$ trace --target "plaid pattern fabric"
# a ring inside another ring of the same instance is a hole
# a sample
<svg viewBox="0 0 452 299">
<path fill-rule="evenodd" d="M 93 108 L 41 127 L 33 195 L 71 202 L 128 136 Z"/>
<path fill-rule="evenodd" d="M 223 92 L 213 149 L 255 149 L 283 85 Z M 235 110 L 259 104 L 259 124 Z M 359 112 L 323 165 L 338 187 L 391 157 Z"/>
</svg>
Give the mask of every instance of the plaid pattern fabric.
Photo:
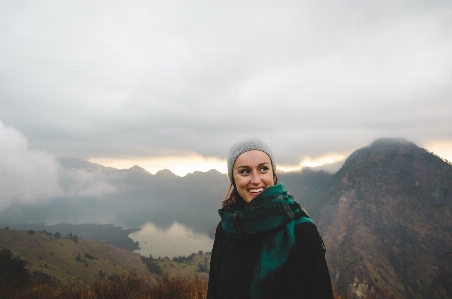
<svg viewBox="0 0 452 299">
<path fill-rule="evenodd" d="M 252 298 L 265 298 L 265 289 L 272 286 L 265 281 L 276 271 L 283 266 L 287 259 L 291 250 L 295 244 L 295 226 L 299 224 L 308 222 L 313 223 L 309 216 L 299 203 L 295 201 L 287 191 L 282 183 L 279 183 L 266 189 L 249 203 L 245 208 L 232 211 L 227 211 L 223 209 L 218 210 L 222 220 L 222 228 L 228 233 L 238 238 L 246 238 L 253 237 L 257 235 L 264 235 L 255 270 L 250 292 Z"/>
</svg>

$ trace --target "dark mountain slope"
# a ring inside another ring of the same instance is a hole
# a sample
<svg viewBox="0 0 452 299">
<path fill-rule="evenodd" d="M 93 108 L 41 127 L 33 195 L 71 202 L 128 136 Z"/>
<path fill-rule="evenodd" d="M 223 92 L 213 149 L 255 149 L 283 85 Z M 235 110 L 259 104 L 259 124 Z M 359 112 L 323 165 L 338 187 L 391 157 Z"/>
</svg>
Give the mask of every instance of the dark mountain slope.
<svg viewBox="0 0 452 299">
<path fill-rule="evenodd" d="M 368 147 L 355 151 L 336 174 L 328 192 L 329 203 L 320 210 L 317 223 L 323 235 L 327 250 L 327 256 L 334 286 L 340 292 L 348 291 L 356 295 L 367 293 L 374 290 L 387 290 L 401 298 L 433 298 L 434 292 L 429 276 L 438 264 L 442 264 L 444 254 L 452 248 L 452 224 L 451 220 L 452 208 L 452 166 L 412 143 L 402 139 L 378 139 Z"/>
<path fill-rule="evenodd" d="M 305 208 L 311 217 L 315 220 L 320 209 L 330 201 L 330 197 L 326 196 L 328 189 L 332 183 L 334 178 L 334 174 L 331 174 L 324 171 L 315 171 L 309 168 L 305 168 L 300 172 L 280 173 L 278 176 L 279 180 L 283 183 L 296 200 Z"/>
</svg>

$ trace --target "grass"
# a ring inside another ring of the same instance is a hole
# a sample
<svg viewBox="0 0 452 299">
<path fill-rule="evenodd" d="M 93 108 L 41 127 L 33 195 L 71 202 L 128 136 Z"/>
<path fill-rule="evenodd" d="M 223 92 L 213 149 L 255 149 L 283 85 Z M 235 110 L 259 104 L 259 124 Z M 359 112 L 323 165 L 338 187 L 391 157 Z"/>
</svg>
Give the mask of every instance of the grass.
<svg viewBox="0 0 452 299">
<path fill-rule="evenodd" d="M 27 298 L 34 299 L 55 299 L 59 298 L 72 299 L 113 299 L 117 298 L 138 299 L 161 299 L 165 298 L 184 299 L 205 299 L 207 296 L 207 281 L 189 277 L 174 277 L 165 275 L 161 277 L 157 277 L 144 273 L 134 271 L 118 276 L 116 280 L 104 279 L 99 279 L 89 285 L 82 286 L 74 284 L 70 285 L 53 286 L 45 283 L 37 283 L 19 287 L 3 289 L 0 298 L 21 299 Z"/>
<path fill-rule="evenodd" d="M 46 284 L 39 284 L 24 286 L 12 289 L 3 289 L 0 298 L 19 299 L 114 299 L 206 299 L 207 295 L 208 285 L 207 281 L 191 277 L 169 276 L 156 277 L 145 274 L 134 272 L 128 272 L 130 273 L 121 275 L 119 279 L 114 281 L 106 279 L 98 280 L 87 286 L 64 286 L 56 287 Z M 345 299 L 346 297 L 340 295 L 335 292 L 334 299 Z"/>
<path fill-rule="evenodd" d="M 167 273 L 171 276 L 192 277 L 197 277 L 203 280 L 208 280 L 208 272 L 198 272 L 198 264 L 207 265 L 208 268 L 210 265 L 211 253 L 204 253 L 201 255 L 198 253 L 191 259 L 189 263 L 183 263 L 175 262 L 166 257 L 162 258 L 155 259 L 156 263 L 161 267 L 162 271 Z"/>
<path fill-rule="evenodd" d="M 22 260 L 27 262 L 26 268 L 31 272 L 38 272 L 49 276 L 58 284 L 74 284 L 82 285 L 91 284 L 99 278 L 99 271 L 106 273 L 106 276 L 125 273 L 136 270 L 143 273 L 147 272 L 145 265 L 141 262 L 140 255 L 105 243 L 87 241 L 79 238 L 77 243 L 70 239 L 55 238 L 42 233 L 36 232 L 33 234 L 29 234 L 25 231 L 8 230 L 0 229 L 0 248 L 9 249 Z M 93 259 L 85 258 L 87 252 Z M 81 258 L 80 261 L 75 260 L 80 253 Z"/>
</svg>

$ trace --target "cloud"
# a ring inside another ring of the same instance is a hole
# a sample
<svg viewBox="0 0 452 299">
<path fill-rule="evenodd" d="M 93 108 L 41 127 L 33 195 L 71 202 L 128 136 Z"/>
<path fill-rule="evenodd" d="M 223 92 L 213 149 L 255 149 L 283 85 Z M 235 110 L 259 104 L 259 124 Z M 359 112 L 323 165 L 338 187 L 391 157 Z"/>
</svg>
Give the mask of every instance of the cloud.
<svg viewBox="0 0 452 299">
<path fill-rule="evenodd" d="M 136 160 L 196 156 L 223 160 L 231 143 L 242 137 L 257 136 L 267 141 L 282 165 L 297 165 L 309 157 L 313 159 L 334 155 L 346 155 L 380 137 L 403 137 L 421 146 L 440 140 L 450 140 L 452 82 L 452 5 L 447 2 L 283 2 L 181 2 L 113 2 L 107 8 L 103 2 L 5 2 L 1 12 L 2 58 L 1 81 L 2 90 L 0 118 L 26 134 L 31 147 L 56 156 L 71 156 L 94 160 Z"/>
<path fill-rule="evenodd" d="M 13 204 L 18 204 L 22 205 L 31 204 L 45 203 L 57 198 L 61 200 L 68 196 L 82 196 L 101 197 L 107 194 L 117 192 L 116 188 L 108 183 L 108 176 L 98 171 L 89 171 L 81 169 L 62 168 L 54 157 L 45 152 L 30 149 L 28 145 L 27 138 L 16 129 L 6 126 L 0 119 L 0 210 L 5 209 Z"/>
<path fill-rule="evenodd" d="M 107 194 L 115 193 L 118 191 L 117 188 L 108 183 L 110 176 L 103 173 L 99 170 L 73 169 L 74 168 L 64 169 L 60 169 L 60 183 L 62 187 L 65 192 L 65 196 L 85 196 L 101 198 Z"/>
<path fill-rule="evenodd" d="M 63 192 L 59 186 L 58 181 L 58 166 L 54 158 L 44 152 L 29 150 L 27 140 L 24 135 L 15 129 L 5 126 L 0 120 L 0 194 L 2 199 L 0 203 L 0 209 L 4 209 L 8 207 L 13 203 L 25 204 L 34 203 L 41 200 L 48 200 L 49 198 L 62 196 Z"/>
</svg>

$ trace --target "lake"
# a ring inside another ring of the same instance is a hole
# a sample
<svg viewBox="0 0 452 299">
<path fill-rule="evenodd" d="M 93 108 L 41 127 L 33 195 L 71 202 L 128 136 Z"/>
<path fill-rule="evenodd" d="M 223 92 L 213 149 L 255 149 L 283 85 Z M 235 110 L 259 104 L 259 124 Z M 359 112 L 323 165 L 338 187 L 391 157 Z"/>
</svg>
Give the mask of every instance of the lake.
<svg viewBox="0 0 452 299">
<path fill-rule="evenodd" d="M 200 233 L 196 233 L 190 228 L 175 221 L 170 227 L 164 229 L 158 227 L 150 221 L 141 227 L 141 230 L 130 234 L 129 236 L 134 242 L 138 241 L 141 248 L 142 249 L 133 251 L 147 257 L 151 254 L 155 258 L 168 256 L 167 257 L 172 258 L 176 256 L 187 256 L 193 253 L 198 253 L 200 250 L 204 252 L 211 252 L 213 244 L 213 239 L 206 234 Z"/>
</svg>

